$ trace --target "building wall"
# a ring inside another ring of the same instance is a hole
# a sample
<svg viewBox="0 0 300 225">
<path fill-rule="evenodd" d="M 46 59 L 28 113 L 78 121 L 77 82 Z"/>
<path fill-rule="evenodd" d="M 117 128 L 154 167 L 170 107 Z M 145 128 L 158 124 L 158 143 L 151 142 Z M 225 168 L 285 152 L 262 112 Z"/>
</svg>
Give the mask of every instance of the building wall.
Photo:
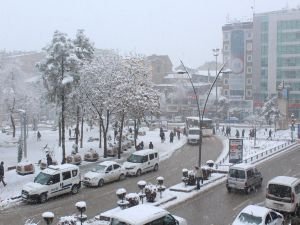
<svg viewBox="0 0 300 225">
<path fill-rule="evenodd" d="M 169 56 L 165 55 L 152 55 L 147 57 L 151 65 L 152 71 L 151 77 L 152 75 L 152 81 L 157 84 L 159 84 L 163 83 L 163 79 L 165 75 L 172 72 L 173 66 Z"/>
<path fill-rule="evenodd" d="M 283 10 L 279 11 L 257 14 L 254 15 L 254 44 L 255 48 L 253 57 L 254 59 L 254 71 L 255 77 L 254 90 L 255 106 L 261 105 L 265 98 L 276 95 L 278 86 L 283 81 L 288 88 L 289 86 L 289 114 L 294 113 L 299 119 L 300 113 L 300 33 L 300 10 Z"/>
</svg>

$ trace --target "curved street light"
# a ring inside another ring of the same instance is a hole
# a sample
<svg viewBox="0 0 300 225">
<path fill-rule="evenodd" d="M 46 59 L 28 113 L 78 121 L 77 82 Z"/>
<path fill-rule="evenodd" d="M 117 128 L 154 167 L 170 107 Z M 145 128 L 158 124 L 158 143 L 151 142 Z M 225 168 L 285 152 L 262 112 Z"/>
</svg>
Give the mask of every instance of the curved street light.
<svg viewBox="0 0 300 225">
<path fill-rule="evenodd" d="M 181 64 L 183 67 L 185 71 L 179 73 L 183 74 L 183 73 L 187 74 L 190 82 L 192 86 L 196 99 L 198 112 L 199 122 L 199 131 L 200 129 L 199 136 L 199 141 L 198 160 L 198 166 L 201 167 L 201 163 L 202 143 L 202 123 L 204 116 L 208 99 L 215 84 L 218 78 L 221 73 L 229 73 L 232 71 L 228 69 L 227 69 L 223 71 L 223 70 L 225 67 L 226 63 L 223 64 L 217 74 L 213 82 L 210 87 L 209 91 L 208 91 L 206 99 L 203 108 L 202 113 L 201 115 L 200 107 L 198 99 L 198 96 L 195 88 L 191 77 L 188 71 L 182 61 L 180 59 Z"/>
</svg>

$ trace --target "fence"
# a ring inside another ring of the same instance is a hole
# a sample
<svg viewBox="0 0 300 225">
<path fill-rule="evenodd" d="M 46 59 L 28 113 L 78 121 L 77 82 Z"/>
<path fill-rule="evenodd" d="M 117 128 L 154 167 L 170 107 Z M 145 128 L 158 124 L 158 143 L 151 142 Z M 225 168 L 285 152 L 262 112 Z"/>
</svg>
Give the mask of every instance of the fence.
<svg viewBox="0 0 300 225">
<path fill-rule="evenodd" d="M 266 158 L 270 156 L 278 153 L 284 150 L 288 147 L 290 147 L 297 144 L 297 142 L 292 142 L 291 140 L 287 140 L 287 142 L 283 144 L 277 146 L 266 150 L 262 152 L 258 153 L 247 158 L 242 161 L 244 163 L 252 163 L 257 162 Z M 233 165 L 231 164 L 225 164 L 226 160 L 227 161 L 229 154 L 228 156 L 228 152 L 219 162 L 215 163 L 215 169 L 221 171 L 228 170 L 229 166 Z"/>
</svg>

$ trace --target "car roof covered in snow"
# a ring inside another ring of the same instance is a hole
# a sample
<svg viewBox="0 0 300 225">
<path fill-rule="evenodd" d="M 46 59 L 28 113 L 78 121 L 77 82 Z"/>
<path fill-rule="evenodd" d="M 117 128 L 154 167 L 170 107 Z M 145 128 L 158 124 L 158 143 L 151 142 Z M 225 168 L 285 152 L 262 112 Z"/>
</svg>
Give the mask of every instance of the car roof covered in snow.
<svg viewBox="0 0 300 225">
<path fill-rule="evenodd" d="M 104 161 L 98 164 L 99 165 L 109 166 L 114 164 L 118 164 L 116 162 L 112 161 L 111 161 L 107 160 L 109 161 Z"/>
<path fill-rule="evenodd" d="M 254 168 L 255 166 L 251 164 L 241 163 L 240 164 L 236 164 L 230 167 L 230 169 L 241 169 L 245 170 L 250 168 Z"/>
<path fill-rule="evenodd" d="M 79 169 L 79 167 L 75 165 L 71 164 L 64 164 L 60 165 L 52 165 L 48 166 L 45 170 L 41 171 L 48 174 L 54 174 L 58 171 L 63 170 L 68 170 Z"/>
<path fill-rule="evenodd" d="M 254 215 L 259 217 L 263 217 L 271 210 L 269 209 L 268 208 L 256 205 L 249 205 L 245 207 L 241 212 L 242 213 L 246 213 L 252 215 Z"/>
<path fill-rule="evenodd" d="M 287 186 L 287 185 L 291 185 L 300 179 L 298 179 L 298 178 L 286 176 L 279 176 L 275 177 L 268 182 L 268 184 L 272 183 L 275 184 L 279 184 Z"/>
<path fill-rule="evenodd" d="M 152 153 L 156 153 L 159 151 L 152 149 L 147 149 L 143 150 L 140 150 L 133 153 L 133 154 L 138 155 L 143 155 L 141 156 L 146 155 Z"/>
<path fill-rule="evenodd" d="M 159 207 L 151 206 L 152 205 L 142 204 L 144 205 L 139 205 L 126 209 L 116 212 L 112 216 L 112 218 L 115 218 L 119 220 L 128 224 L 132 224 L 141 225 L 161 217 L 165 215 L 170 214 L 167 211 Z"/>
</svg>

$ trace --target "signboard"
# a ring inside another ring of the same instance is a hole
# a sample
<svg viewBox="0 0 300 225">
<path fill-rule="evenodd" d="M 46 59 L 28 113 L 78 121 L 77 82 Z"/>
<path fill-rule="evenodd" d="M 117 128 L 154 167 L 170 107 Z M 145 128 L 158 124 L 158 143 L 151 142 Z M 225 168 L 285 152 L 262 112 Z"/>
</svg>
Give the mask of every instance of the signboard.
<svg viewBox="0 0 300 225">
<path fill-rule="evenodd" d="M 229 163 L 241 163 L 243 159 L 243 139 L 229 139 Z"/>
</svg>

